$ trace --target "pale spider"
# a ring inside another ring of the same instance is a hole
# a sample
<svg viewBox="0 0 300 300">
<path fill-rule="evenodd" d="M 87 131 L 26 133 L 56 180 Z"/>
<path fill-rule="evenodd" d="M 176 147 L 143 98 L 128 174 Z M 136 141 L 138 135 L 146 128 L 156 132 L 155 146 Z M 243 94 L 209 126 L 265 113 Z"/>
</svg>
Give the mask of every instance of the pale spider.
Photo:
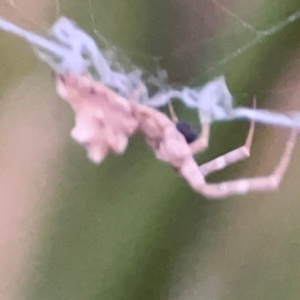
<svg viewBox="0 0 300 300">
<path fill-rule="evenodd" d="M 264 191 L 277 189 L 287 168 L 296 141 L 297 129 L 292 129 L 283 154 L 278 164 L 269 176 L 239 179 L 217 183 L 207 183 L 204 178 L 209 174 L 241 160 L 249 156 L 254 130 L 254 124 L 252 120 L 246 141 L 244 145 L 221 156 L 199 166 L 194 158 L 195 154 L 207 148 L 209 139 L 210 123 L 204 123 L 200 134 L 197 138 L 187 124 L 179 123 L 171 105 L 170 107 L 171 119 L 161 112 L 145 105 L 139 103 L 133 99 L 128 101 L 100 82 L 94 81 L 88 73 L 78 76 L 70 73 L 56 75 L 56 86 L 58 94 L 71 105 L 75 113 L 76 124 L 71 133 L 73 138 L 87 149 L 89 158 L 96 163 L 100 163 L 110 151 L 117 153 L 123 153 L 127 146 L 129 137 L 135 133 L 140 133 L 153 151 L 157 158 L 170 164 L 189 184 L 194 190 L 208 198 L 223 198 L 231 195 L 244 194 L 250 191 Z"/>
</svg>

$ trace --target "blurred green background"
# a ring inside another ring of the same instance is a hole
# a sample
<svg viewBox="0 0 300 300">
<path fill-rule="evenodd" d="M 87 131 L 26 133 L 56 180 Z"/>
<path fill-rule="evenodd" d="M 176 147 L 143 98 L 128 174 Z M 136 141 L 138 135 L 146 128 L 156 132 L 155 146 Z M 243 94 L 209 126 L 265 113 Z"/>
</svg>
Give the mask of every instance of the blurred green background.
<svg viewBox="0 0 300 300">
<path fill-rule="evenodd" d="M 168 299 L 173 300 L 300 299 L 300 213 L 299 179 L 300 155 L 297 147 L 288 173 L 278 191 L 270 193 L 255 193 L 229 198 L 223 201 L 210 201 L 195 193 L 169 166 L 157 161 L 140 137 L 133 137 L 124 156 L 110 155 L 101 166 L 94 166 L 87 160 L 84 149 L 71 140 L 69 134 L 74 122 L 71 110 L 56 94 L 49 67 L 39 62 L 26 42 L 0 31 L 0 94 L 1 98 L 0 145 L 0 299 L 61 300 L 120 300 Z M 127 56 L 136 65 L 153 74 L 159 66 L 169 71 L 169 82 L 199 86 L 223 73 L 238 105 L 250 106 L 253 96 L 257 96 L 259 107 L 281 110 L 299 110 L 300 75 L 300 21 L 294 22 L 276 32 L 279 22 L 300 9 L 299 0 L 218 0 L 118 0 L 67 0 L 51 1 L 24 0 L 20 3 L 2 0 L 0 4 L 0 15 L 27 29 L 44 34 L 59 15 L 64 15 L 74 20 L 98 41 L 98 32 L 116 49 L 120 60 Z M 257 124 L 251 158 L 209 177 L 208 181 L 223 181 L 234 178 L 269 174 L 278 161 L 286 141 L 288 130 Z M 209 149 L 197 157 L 199 164 L 244 144 L 249 124 L 245 121 L 213 124 Z M 174 107 L 180 117 L 197 125 L 197 114 L 178 104 Z M 231 54 L 257 39 L 252 47 L 231 59 Z M 274 26 L 274 34 L 267 36 L 265 30 Z"/>
</svg>

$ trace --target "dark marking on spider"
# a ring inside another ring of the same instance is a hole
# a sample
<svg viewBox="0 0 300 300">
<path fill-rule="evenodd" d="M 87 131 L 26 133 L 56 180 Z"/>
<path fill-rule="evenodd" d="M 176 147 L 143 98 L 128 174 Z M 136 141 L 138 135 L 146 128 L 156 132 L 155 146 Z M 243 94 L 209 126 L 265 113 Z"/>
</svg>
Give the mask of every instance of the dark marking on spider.
<svg viewBox="0 0 300 300">
<path fill-rule="evenodd" d="M 194 130 L 190 124 L 184 121 L 179 121 L 175 123 L 175 125 L 177 129 L 184 137 L 187 143 L 190 144 L 195 141 L 198 137 L 198 133 Z"/>
</svg>

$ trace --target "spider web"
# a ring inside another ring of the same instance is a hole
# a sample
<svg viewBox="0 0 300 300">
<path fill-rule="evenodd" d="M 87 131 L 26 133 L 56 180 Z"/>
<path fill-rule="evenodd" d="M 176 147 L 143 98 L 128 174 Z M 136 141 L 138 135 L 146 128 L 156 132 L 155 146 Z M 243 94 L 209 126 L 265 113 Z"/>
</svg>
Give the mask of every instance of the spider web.
<svg viewBox="0 0 300 300">
<path fill-rule="evenodd" d="M 107 8 L 105 1 L 88 0 L 86 6 L 87 17 L 90 21 L 88 26 L 98 42 L 112 50 L 110 54 L 114 54 L 122 48 L 127 47 L 126 55 L 121 54 L 122 65 L 130 54 L 130 60 L 125 62 L 129 65 L 131 60 L 145 64 L 145 60 L 149 62 L 142 71 L 150 70 L 153 74 L 162 63 L 164 68 L 172 69 L 171 64 L 179 64 L 180 70 L 185 69 L 186 57 L 191 54 L 196 58 L 203 59 L 200 53 L 206 47 L 210 53 L 203 53 L 208 62 L 204 65 L 200 64 L 201 70 L 197 69 L 193 72 L 189 72 L 184 80 L 195 85 L 203 84 L 209 79 L 223 74 L 229 64 L 264 42 L 268 37 L 275 36 L 300 18 L 300 7 L 297 1 L 274 1 L 240 1 L 238 8 L 234 0 L 231 5 L 226 5 L 226 1 L 219 0 L 198 2 L 189 0 L 183 13 L 190 13 L 193 9 L 197 12 L 192 16 L 182 20 L 192 24 L 186 31 L 181 29 L 185 24 L 177 25 L 171 17 L 165 25 L 170 28 L 175 37 L 170 43 L 171 47 L 160 47 L 161 41 L 152 37 L 162 28 L 157 28 L 153 22 L 150 26 L 153 33 L 148 33 L 149 38 L 140 34 L 136 44 L 132 47 L 126 45 L 126 41 L 122 40 L 122 44 L 119 43 L 120 38 L 116 36 L 121 29 L 109 19 L 114 13 L 111 8 Z M 57 0 L 56 5 L 57 15 L 69 15 L 62 13 L 65 9 L 61 0 Z M 197 20 L 197 17 L 201 18 L 208 13 L 208 19 L 215 17 L 221 20 L 213 22 L 209 20 Z M 144 39 L 158 41 L 153 46 L 145 45 Z M 113 37 L 109 42 L 102 36 L 104 35 Z M 253 4 L 255 8 L 250 13 L 246 12 Z M 114 29 L 109 31 L 98 28 L 109 27 Z M 183 80 L 180 76 L 170 75 L 176 79 Z M 204 27 L 201 32 L 196 32 L 200 27 Z M 173 23 L 178 29 L 173 30 Z M 199 76 L 199 72 L 206 75 Z M 98 22 L 103 19 L 107 22 Z M 116 42 L 120 48 L 115 47 Z M 187 38 L 183 37 L 187 32 Z M 132 1 L 128 1 L 129 6 Z"/>
<path fill-rule="evenodd" d="M 120 26 L 115 18 L 123 12 L 126 17 L 130 8 L 126 10 L 123 6 L 130 6 L 132 1 L 124 1 L 126 5 L 116 5 L 109 4 L 104 1 L 58 0 L 52 1 L 40 1 L 35 4 L 42 5 L 51 12 L 44 15 L 44 19 L 38 18 L 26 4 L 26 1 L 4 0 L 0 5 L 5 13 L 2 16 L 18 24 L 27 24 L 26 28 L 39 32 L 46 32 L 54 21 L 60 16 L 65 16 L 77 22 L 81 27 L 95 38 L 99 46 L 108 50 L 106 55 L 111 55 L 111 59 L 121 67 L 132 67 L 132 60 L 141 61 L 146 60 L 150 61 L 148 68 L 156 70 L 161 61 L 175 57 L 179 58 L 195 50 L 201 49 L 202 44 L 209 48 L 216 46 L 221 40 L 228 49 L 224 49 L 219 57 L 213 60 L 204 72 L 209 72 L 211 77 L 220 75 L 226 66 L 252 48 L 262 43 L 269 37 L 277 34 L 300 18 L 300 7 L 297 1 L 285 1 L 283 5 L 281 1 L 240 1 L 239 6 L 234 3 L 228 5 L 221 0 L 205 1 L 197 6 L 190 0 L 185 11 L 195 8 L 200 10 L 191 17 L 201 16 L 200 11 L 206 8 L 210 18 L 217 17 L 222 21 L 215 21 L 216 26 L 221 24 L 223 28 L 207 33 L 198 33 L 192 32 L 200 26 L 213 27 L 210 22 L 192 19 L 196 24 L 187 30 L 190 32 L 190 43 L 185 43 L 185 39 L 174 42 L 170 50 L 164 51 L 160 50 L 159 45 L 151 45 L 151 49 L 156 47 L 160 52 L 157 56 L 157 51 L 147 52 L 142 46 L 138 45 L 129 51 L 121 51 L 121 49 L 129 49 L 128 45 L 122 45 L 123 39 L 117 36 L 120 31 Z M 253 4 L 255 8 L 250 13 L 246 12 Z M 181 37 L 175 35 L 175 40 Z M 120 12 L 116 6 L 120 6 Z M 174 35 L 180 34 L 175 31 Z M 156 26 L 152 26 L 154 31 Z M 211 27 L 206 30 L 211 31 Z M 244 5 L 244 8 L 238 7 Z M 189 79 L 193 81 L 194 77 Z M 129 24 L 131 20 L 127 20 Z"/>
<path fill-rule="evenodd" d="M 264 111 L 255 111 L 243 108 L 232 111 L 232 99 L 224 80 L 218 78 L 205 88 L 192 90 L 188 87 L 183 86 L 183 92 L 173 91 L 170 85 L 166 83 L 166 77 L 160 68 L 167 68 L 171 82 L 176 81 L 177 68 L 189 76 L 184 80 L 198 86 L 218 75 L 225 73 L 237 62 L 243 65 L 242 59 L 249 62 L 249 52 L 254 48 L 261 47 L 269 39 L 290 31 L 293 23 L 295 28 L 300 15 L 299 5 L 294 1 L 274 1 L 259 2 L 254 0 L 241 3 L 245 7 L 239 7 L 236 3 L 229 5 L 220 1 L 207 1 L 199 4 L 198 1 L 189 1 L 186 6 L 181 3 L 183 13 L 182 22 L 173 20 L 172 14 L 164 21 L 152 22 L 159 19 L 161 10 L 172 7 L 156 3 L 154 8 L 150 5 L 143 7 L 136 2 L 128 1 L 116 4 L 111 2 L 88 0 L 89 1 L 61 0 L 38 3 L 43 9 L 51 13 L 44 13 L 44 18 L 37 17 L 32 10 L 22 2 L 10 0 L 6 0 L 1 6 L 9 8 L 13 11 L 14 17 L 9 18 L 12 22 L 21 21 L 22 26 L 32 30 L 44 33 L 53 21 L 63 14 L 76 21 L 80 27 L 93 36 L 102 49 L 105 57 L 113 68 L 126 74 L 130 71 L 142 71 L 143 77 L 149 87 L 156 91 L 163 89 L 167 90 L 155 97 L 149 105 L 158 106 L 164 105 L 173 97 L 184 98 L 185 105 L 194 108 L 201 106 L 201 110 L 213 120 L 239 118 L 249 118 L 261 122 L 287 126 L 300 126 L 300 113 L 292 112 L 287 115 L 277 114 Z M 175 25 L 174 34 L 163 44 L 162 40 L 167 38 L 163 33 Z M 214 102 L 219 105 L 220 100 L 226 111 L 211 111 Z M 146 21 L 142 20 L 146 17 L 147 9 L 158 15 L 148 16 Z M 180 5 L 173 7 L 175 13 Z M 156 71 L 159 76 L 151 76 Z M 200 119 L 207 118 L 201 114 Z M 198 32 L 198 28 L 202 28 L 202 32 Z M 199 101 L 195 104 L 196 97 Z M 109 41 L 103 37 L 109 37 Z"/>
</svg>

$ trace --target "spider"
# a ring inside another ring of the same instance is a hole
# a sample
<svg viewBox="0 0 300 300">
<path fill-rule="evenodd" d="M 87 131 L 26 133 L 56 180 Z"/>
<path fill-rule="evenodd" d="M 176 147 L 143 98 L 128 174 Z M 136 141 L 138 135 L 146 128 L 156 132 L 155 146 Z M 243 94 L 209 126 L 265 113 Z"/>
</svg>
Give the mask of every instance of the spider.
<svg viewBox="0 0 300 300">
<path fill-rule="evenodd" d="M 110 151 L 117 153 L 123 153 L 126 149 L 129 137 L 135 133 L 140 133 L 157 158 L 170 164 L 188 183 L 195 191 L 210 199 L 221 199 L 231 195 L 244 194 L 251 191 L 258 191 L 277 190 L 289 163 L 296 142 L 297 130 L 292 129 L 283 154 L 278 164 L 270 175 L 251 178 L 245 178 L 217 183 L 208 183 L 204 180 L 207 175 L 246 158 L 250 156 L 250 149 L 254 133 L 254 121 L 251 122 L 248 134 L 244 145 L 221 156 L 199 166 L 195 160 L 194 155 L 205 150 L 208 146 L 210 127 L 210 122 L 203 123 L 201 132 L 198 136 L 192 129 L 188 123 L 178 121 L 172 106 L 169 106 L 171 118 L 167 117 L 164 113 L 142 104 L 133 99 L 129 100 L 122 97 L 100 82 L 94 81 L 88 73 L 79 76 L 69 72 L 64 74 L 56 75 L 56 88 L 59 95 L 72 106 L 75 114 L 75 126 L 71 133 L 72 137 L 86 148 L 90 159 L 96 163 L 100 163 Z"/>
</svg>

